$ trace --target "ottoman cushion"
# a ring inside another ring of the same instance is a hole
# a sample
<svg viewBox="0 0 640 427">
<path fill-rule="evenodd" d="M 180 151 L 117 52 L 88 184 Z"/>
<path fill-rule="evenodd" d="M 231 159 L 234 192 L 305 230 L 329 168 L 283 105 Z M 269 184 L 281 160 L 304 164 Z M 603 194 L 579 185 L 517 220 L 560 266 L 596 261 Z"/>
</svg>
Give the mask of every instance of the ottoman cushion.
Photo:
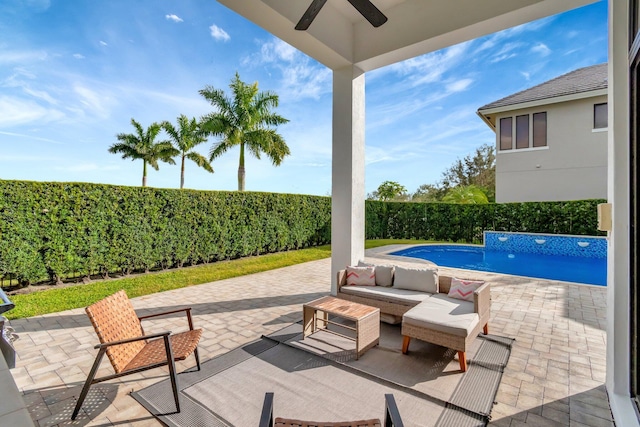
<svg viewBox="0 0 640 427">
<path fill-rule="evenodd" d="M 479 315 L 474 312 L 474 304 L 471 302 L 450 298 L 442 294 L 436 294 L 417 305 L 405 313 L 403 317 L 403 324 L 410 325 L 458 336 L 464 337 L 468 336 L 471 332 L 479 323 Z"/>
</svg>

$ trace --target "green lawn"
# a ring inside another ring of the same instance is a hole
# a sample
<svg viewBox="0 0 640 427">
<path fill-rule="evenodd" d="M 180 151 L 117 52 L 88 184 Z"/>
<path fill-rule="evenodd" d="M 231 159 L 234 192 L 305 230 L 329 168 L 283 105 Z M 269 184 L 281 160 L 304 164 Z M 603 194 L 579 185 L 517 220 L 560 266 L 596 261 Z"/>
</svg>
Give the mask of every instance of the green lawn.
<svg viewBox="0 0 640 427">
<path fill-rule="evenodd" d="M 39 291 L 28 294 L 15 295 L 10 298 L 16 307 L 4 315 L 10 319 L 23 318 L 87 306 L 123 288 L 131 298 L 164 291 L 270 270 L 329 257 L 331 253 L 329 245 L 286 252 L 257 256 L 190 267 L 115 279 L 103 280 L 81 285 Z M 369 240 L 364 243 L 366 249 L 392 244 L 404 244 L 427 243 L 423 240 Z"/>
</svg>

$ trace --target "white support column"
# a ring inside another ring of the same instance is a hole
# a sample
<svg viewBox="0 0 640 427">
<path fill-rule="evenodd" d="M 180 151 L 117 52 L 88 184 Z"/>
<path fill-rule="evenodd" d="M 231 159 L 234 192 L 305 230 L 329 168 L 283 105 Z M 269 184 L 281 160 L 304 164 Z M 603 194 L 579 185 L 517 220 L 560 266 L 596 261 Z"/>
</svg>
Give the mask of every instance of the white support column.
<svg viewBox="0 0 640 427">
<path fill-rule="evenodd" d="M 629 98 L 628 19 L 629 3 L 624 0 L 609 1 L 609 55 L 608 102 L 609 106 L 608 129 L 608 200 L 612 205 L 612 230 L 609 234 L 608 259 L 607 302 L 607 356 L 606 385 L 611 408 L 616 425 L 625 426 L 640 426 L 630 395 L 630 301 L 630 202 L 629 198 L 630 186 L 630 143 Z"/>
<path fill-rule="evenodd" d="M 331 233 L 332 245 L 332 295 L 337 293 L 336 273 L 340 270 L 364 257 L 365 213 L 365 76 L 363 71 L 354 66 L 350 66 L 341 69 L 333 70 L 333 131 L 332 154 L 332 229 Z"/>
</svg>

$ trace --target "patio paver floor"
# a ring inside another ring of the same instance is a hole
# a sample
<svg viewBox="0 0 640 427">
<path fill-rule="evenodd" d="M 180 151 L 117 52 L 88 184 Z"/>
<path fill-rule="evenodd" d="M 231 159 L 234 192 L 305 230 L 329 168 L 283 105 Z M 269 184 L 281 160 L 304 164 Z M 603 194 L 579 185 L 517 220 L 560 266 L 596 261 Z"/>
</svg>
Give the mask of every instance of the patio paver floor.
<svg viewBox="0 0 640 427">
<path fill-rule="evenodd" d="M 606 288 L 576 284 L 440 268 L 443 273 L 464 277 L 481 277 L 492 282 L 492 313 L 490 333 L 516 338 L 510 359 L 501 383 L 493 410 L 491 426 L 613 426 L 605 388 L 605 326 Z M 11 371 L 36 426 L 94 425 L 105 426 L 157 426 L 162 425 L 127 394 L 168 377 L 158 369 L 94 385 L 76 422 L 72 423 L 69 418 L 75 404 L 75 399 L 94 360 L 97 339 L 82 308 L 59 313 L 11 321 L 20 337 L 16 344 L 18 355 L 17 367 Z M 301 319 L 302 304 L 330 293 L 330 260 L 326 259 L 261 273 L 136 298 L 131 301 L 139 313 L 155 312 L 182 306 L 192 306 L 195 326 L 205 329 L 199 348 L 202 362 Z M 175 316 L 145 322 L 147 332 L 183 328 L 187 321 Z M 180 371 L 195 364 L 191 357 L 177 365 Z M 104 360 L 99 374 L 112 372 L 109 363 Z"/>
</svg>

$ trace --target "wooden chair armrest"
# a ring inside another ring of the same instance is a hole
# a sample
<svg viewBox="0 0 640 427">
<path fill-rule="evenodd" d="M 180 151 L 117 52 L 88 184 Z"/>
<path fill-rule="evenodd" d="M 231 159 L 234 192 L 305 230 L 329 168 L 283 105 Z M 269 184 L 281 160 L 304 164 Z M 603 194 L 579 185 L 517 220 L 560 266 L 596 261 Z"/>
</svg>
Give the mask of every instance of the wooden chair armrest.
<svg viewBox="0 0 640 427">
<path fill-rule="evenodd" d="M 343 269 L 343 270 L 338 271 L 337 276 L 337 291 L 340 292 L 340 289 L 341 287 L 346 285 L 346 270 Z"/>
<path fill-rule="evenodd" d="M 191 313 L 191 307 L 187 307 L 187 308 L 178 309 L 164 312 L 151 314 L 142 316 L 137 316 L 140 321 L 151 318 L 171 314 L 182 312 L 185 312 L 186 314 L 190 330 L 194 330 L 193 325 Z"/>
<path fill-rule="evenodd" d="M 477 313 L 482 314 L 489 310 L 490 310 L 491 300 L 490 287 L 490 283 L 485 283 L 474 291 L 474 311 Z"/>
<path fill-rule="evenodd" d="M 397 407 L 393 394 L 385 394 L 385 416 L 384 427 L 404 427 L 404 425 Z"/>
<path fill-rule="evenodd" d="M 168 311 L 164 312 L 151 314 L 142 316 L 138 316 L 138 319 L 141 320 L 165 315 L 172 314 L 185 311 L 186 312 L 190 312 L 191 308 L 190 307 Z"/>
<path fill-rule="evenodd" d="M 94 347 L 95 349 L 104 348 L 115 345 L 119 345 L 137 341 L 157 338 L 167 336 L 171 334 L 170 330 L 164 332 L 158 333 L 136 337 L 115 341 L 99 344 Z"/>
<path fill-rule="evenodd" d="M 274 392 L 266 392 L 262 410 L 259 425 L 259 427 L 273 427 L 273 406 Z"/>
</svg>

